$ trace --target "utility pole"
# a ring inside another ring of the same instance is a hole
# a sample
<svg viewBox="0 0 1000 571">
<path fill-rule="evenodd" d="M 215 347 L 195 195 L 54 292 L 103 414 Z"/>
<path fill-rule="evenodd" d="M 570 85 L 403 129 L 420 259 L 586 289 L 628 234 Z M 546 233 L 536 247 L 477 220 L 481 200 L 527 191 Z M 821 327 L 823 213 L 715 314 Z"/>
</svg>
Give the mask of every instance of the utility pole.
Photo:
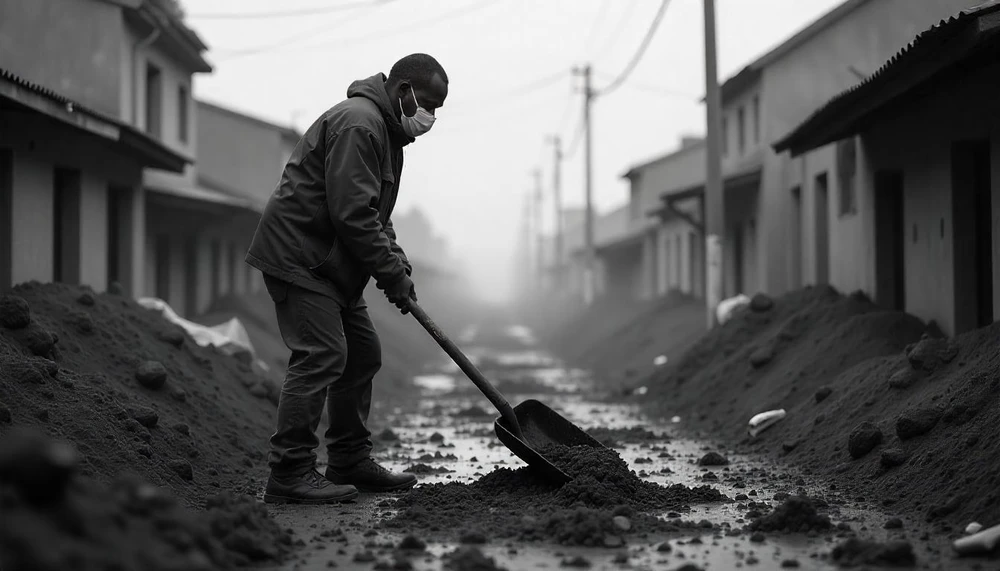
<svg viewBox="0 0 1000 571">
<path fill-rule="evenodd" d="M 538 286 L 539 291 L 544 289 L 545 264 L 543 222 L 543 195 L 541 179 L 542 175 L 541 169 L 537 168 L 532 171 L 535 181 L 535 217 L 536 259 Z"/>
<path fill-rule="evenodd" d="M 585 258 L 583 291 L 585 304 L 590 305 L 593 301 L 595 293 L 594 274 L 595 257 L 594 242 L 594 225 L 592 187 L 592 138 L 591 107 L 594 95 L 591 85 L 591 67 L 588 63 L 582 68 L 573 68 L 573 75 L 582 75 L 584 80 L 584 104 L 585 154 L 585 194 L 586 198 L 585 219 Z"/>
<path fill-rule="evenodd" d="M 564 268 L 564 244 L 563 211 L 561 192 L 561 170 L 562 152 L 560 136 L 556 135 L 550 138 L 554 146 L 553 191 L 555 213 L 554 258 L 554 266 L 556 270 L 555 285 L 560 289 L 564 284 L 563 272 Z"/>
<path fill-rule="evenodd" d="M 715 313 L 723 294 L 723 272 L 722 245 L 724 238 L 724 196 L 722 180 L 720 144 L 721 126 L 720 120 L 721 110 L 720 91 L 717 78 L 715 14 L 714 0 L 704 0 L 705 52 L 707 167 L 706 174 L 705 199 L 706 298 L 708 327 L 712 328 L 716 323 Z"/>
</svg>

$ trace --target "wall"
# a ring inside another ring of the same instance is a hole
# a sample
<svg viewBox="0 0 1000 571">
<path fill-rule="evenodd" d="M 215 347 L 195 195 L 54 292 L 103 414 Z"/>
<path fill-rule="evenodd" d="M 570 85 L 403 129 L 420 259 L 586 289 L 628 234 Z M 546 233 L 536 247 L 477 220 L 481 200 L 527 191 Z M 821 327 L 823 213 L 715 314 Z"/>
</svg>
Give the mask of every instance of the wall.
<svg viewBox="0 0 1000 571">
<path fill-rule="evenodd" d="M 198 159 L 198 175 L 206 186 L 217 187 L 246 194 L 261 202 L 267 201 L 279 179 L 290 149 L 276 126 L 265 124 L 255 119 L 239 115 L 202 102 L 198 102 L 198 122 L 197 135 L 200 152 Z"/>
<path fill-rule="evenodd" d="M 870 75 L 918 33 L 964 8 L 978 4 L 978 0 L 932 0 L 921 2 L 906 0 L 871 0 L 794 49 L 770 62 L 763 68 L 761 93 L 764 141 L 771 142 L 785 135 L 832 97 L 857 83 L 862 75 Z M 791 273 L 795 267 L 789 256 L 791 249 L 787 239 L 791 215 L 789 191 L 802 180 L 802 159 L 790 159 L 787 153 L 778 156 L 768 147 L 761 150 L 764 165 L 758 210 L 761 214 L 758 254 L 762 264 L 761 287 L 774 295 L 782 294 L 796 281 Z M 847 287 L 868 285 L 872 279 L 867 271 L 861 273 L 833 264 L 831 257 L 831 280 Z M 864 225 L 864 214 L 860 212 L 857 221 L 831 221 L 831 239 L 850 236 L 853 227 Z M 803 200 L 807 212 L 812 212 L 811 191 L 803 185 Z M 843 244 L 846 254 L 860 252 L 858 243 Z M 807 268 L 814 262 L 809 262 L 801 269 L 806 278 L 813 276 Z M 822 165 L 826 151 L 820 150 L 816 165 Z M 803 227 L 802 236 L 808 236 L 813 228 Z M 831 177 L 830 192 L 834 196 L 836 187 Z M 811 154 L 803 160 L 808 164 L 814 162 Z M 836 202 L 831 202 L 831 212 L 836 214 Z M 808 249 L 804 249 L 804 262 L 810 255 Z"/>
<path fill-rule="evenodd" d="M 108 266 L 108 204 L 107 181 L 90 173 L 84 172 L 82 176 L 82 190 L 81 194 L 79 256 L 82 261 L 80 268 L 80 282 L 91 286 L 96 291 L 103 291 L 107 288 Z"/>
<path fill-rule="evenodd" d="M 3 56 L 0 65 L 22 77 L 109 115 L 117 115 L 119 107 L 120 55 L 123 25 L 120 7 L 92 0 L 4 0 L 0 20 L 0 52 Z"/>
<path fill-rule="evenodd" d="M 953 141 L 990 138 L 991 142 L 991 181 L 992 187 L 994 319 L 1000 319 L 1000 282 L 997 278 L 1000 257 L 1000 114 L 1000 88 L 995 79 L 1000 70 L 1000 65 L 995 65 L 960 81 L 949 81 L 946 88 L 939 88 L 929 96 L 881 115 L 878 123 L 864 135 L 866 153 L 870 162 L 865 168 L 866 176 L 878 169 L 898 169 L 903 171 L 904 202 L 906 310 L 924 319 L 936 321 L 945 333 L 954 334 L 955 294 L 953 258 L 951 199 L 951 145 Z M 870 185 L 864 191 L 871 195 Z"/>
</svg>

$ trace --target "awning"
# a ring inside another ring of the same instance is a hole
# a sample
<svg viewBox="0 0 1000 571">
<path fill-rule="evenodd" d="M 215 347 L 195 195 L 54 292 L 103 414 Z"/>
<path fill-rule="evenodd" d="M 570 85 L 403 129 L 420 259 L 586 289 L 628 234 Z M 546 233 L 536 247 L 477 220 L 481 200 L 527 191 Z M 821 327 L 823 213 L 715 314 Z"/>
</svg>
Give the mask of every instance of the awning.
<svg viewBox="0 0 1000 571">
<path fill-rule="evenodd" d="M 730 191 L 748 186 L 759 185 L 762 173 L 762 167 L 759 161 L 754 161 L 752 164 L 734 172 L 725 177 L 723 183 L 723 190 Z M 665 192 L 660 195 L 660 199 L 665 203 L 671 203 L 702 196 L 705 191 L 705 182 L 672 191 Z M 651 211 L 648 215 L 657 215 L 666 211 L 662 208 Z"/>
<path fill-rule="evenodd" d="M 174 201 L 178 206 L 192 208 L 202 208 L 206 205 L 219 207 L 240 209 L 259 214 L 263 209 L 252 200 L 223 193 L 218 191 L 195 185 L 173 185 L 159 184 L 151 185 L 147 184 L 146 187 L 148 191 Z"/>
<path fill-rule="evenodd" d="M 787 135 L 772 145 L 777 152 L 790 151 L 793 156 L 857 134 L 890 105 L 897 104 L 922 92 L 917 88 L 932 83 L 943 84 L 951 74 L 959 73 L 976 59 L 984 63 L 994 63 L 1000 55 L 1000 0 L 993 0 L 964 11 L 917 35 L 911 43 L 896 54 L 869 78 L 833 98 Z"/>
<path fill-rule="evenodd" d="M 132 126 L 106 114 L 89 108 L 39 85 L 26 80 L 7 70 L 0 68 L 0 99 L 19 108 L 29 109 L 69 126 L 100 138 L 109 143 L 115 151 L 134 158 L 141 166 L 160 169 L 178 173 L 183 172 L 185 165 L 193 161 Z"/>
</svg>

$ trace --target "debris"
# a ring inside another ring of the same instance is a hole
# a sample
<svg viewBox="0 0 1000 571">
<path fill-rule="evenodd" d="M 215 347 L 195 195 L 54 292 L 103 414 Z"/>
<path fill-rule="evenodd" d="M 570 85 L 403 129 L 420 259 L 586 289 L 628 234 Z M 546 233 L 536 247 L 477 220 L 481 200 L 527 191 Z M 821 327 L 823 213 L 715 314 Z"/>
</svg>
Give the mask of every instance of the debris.
<svg viewBox="0 0 1000 571">
<path fill-rule="evenodd" d="M 478 548 L 471 546 L 460 546 L 454 551 L 444 556 L 444 568 L 451 571 L 506 571 L 506 568 L 498 566 L 493 558 L 485 555 Z"/>
<path fill-rule="evenodd" d="M 146 361 L 140 365 L 135 375 L 139 384 L 148 389 L 155 390 L 162 388 L 166 381 L 167 373 L 163 365 L 156 361 Z"/>
<path fill-rule="evenodd" d="M 903 450 L 899 448 L 884 449 L 881 454 L 880 461 L 881 465 L 886 468 L 889 468 L 901 465 L 907 461 L 907 455 Z"/>
<path fill-rule="evenodd" d="M 893 541 L 885 544 L 854 538 L 850 538 L 835 547 L 831 553 L 833 560 L 842 566 L 877 565 L 900 567 L 912 567 L 916 565 L 916 558 L 911 543 L 904 541 Z"/>
<path fill-rule="evenodd" d="M 896 420 L 896 432 L 898 437 L 903 440 L 913 438 L 924 434 L 928 432 L 936 425 L 942 414 L 941 408 L 935 406 L 926 406 L 907 410 Z"/>
<path fill-rule="evenodd" d="M 682 417 L 674 415 L 676 416 L 671 417 L 671 423 L 676 424 L 681 422 L 681 418 Z"/>
<path fill-rule="evenodd" d="M 193 480 L 193 468 L 188 460 L 178 459 L 167 462 L 167 465 L 170 469 L 185 481 L 189 481 Z"/>
<path fill-rule="evenodd" d="M 983 526 L 977 522 L 970 522 L 964 530 L 964 534 L 970 535 L 975 534 L 982 530 Z"/>
<path fill-rule="evenodd" d="M 831 395 L 833 391 L 832 387 L 827 386 L 823 386 L 817 390 L 814 396 L 816 402 L 819 403 L 823 401 Z"/>
<path fill-rule="evenodd" d="M 875 424 L 869 421 L 865 421 L 855 427 L 849 436 L 848 445 L 848 450 L 851 456 L 856 459 L 863 457 L 881 443 L 882 439 L 882 432 Z"/>
<path fill-rule="evenodd" d="M 658 355 L 653 361 L 654 366 L 659 367 L 668 364 L 668 357 L 665 355 Z"/>
<path fill-rule="evenodd" d="M 404 472 L 420 475 L 442 474 L 447 473 L 452 473 L 455 472 L 442 466 L 438 467 L 434 467 L 423 463 L 417 463 L 404 470 Z"/>
<path fill-rule="evenodd" d="M 763 367 L 772 361 L 776 355 L 773 346 L 768 345 L 766 346 L 760 347 L 751 354 L 749 358 L 751 366 L 756 369 Z"/>
<path fill-rule="evenodd" d="M 620 515 L 612 517 L 612 520 L 616 528 L 617 528 L 623 531 L 629 531 L 632 526 L 631 521 L 627 517 Z"/>
<path fill-rule="evenodd" d="M 803 496 L 793 496 L 788 498 L 770 514 L 753 520 L 749 526 L 751 530 L 764 532 L 773 531 L 779 531 L 789 533 L 831 529 L 832 525 L 830 520 L 827 516 L 818 514 L 814 501 L 810 498 Z"/>
<path fill-rule="evenodd" d="M 913 369 L 933 372 L 942 366 L 951 362 L 957 355 L 957 349 L 948 339 L 936 338 L 924 334 L 917 343 L 907 348 L 906 355 Z"/>
<path fill-rule="evenodd" d="M 419 538 L 411 534 L 406 534 L 397 547 L 400 549 L 410 551 L 424 551 L 427 546 L 426 542 Z"/>
<path fill-rule="evenodd" d="M 159 418 L 158 414 L 153 410 L 147 407 L 140 406 L 133 408 L 130 412 L 130 416 L 140 424 L 147 428 L 152 428 L 157 425 Z"/>
<path fill-rule="evenodd" d="M 697 463 L 701 466 L 724 466 L 729 464 L 729 460 L 725 457 L 717 452 L 707 452 Z"/>
<path fill-rule="evenodd" d="M 443 443 L 445 440 L 444 436 L 438 432 L 434 432 L 429 438 L 429 442 L 434 443 Z"/>
<path fill-rule="evenodd" d="M 903 523 L 901 519 L 897 517 L 894 517 L 889 519 L 884 523 L 883 528 L 886 529 L 903 529 Z"/>
<path fill-rule="evenodd" d="M 13 295 L 0 295 L 0 325 L 7 329 L 22 329 L 28 327 L 31 321 L 29 305 L 25 299 L 21 297 Z"/>
<path fill-rule="evenodd" d="M 742 294 L 720 301 L 716 307 L 716 319 L 721 326 L 730 321 L 739 309 L 749 304 L 751 300 L 749 297 L 743 294 Z"/>
<path fill-rule="evenodd" d="M 783 408 L 760 413 L 752 417 L 748 424 L 748 433 L 751 437 L 755 437 L 760 433 L 786 417 L 786 412 Z"/>
<path fill-rule="evenodd" d="M 964 556 L 968 555 L 983 554 L 992 552 L 1000 541 L 1000 524 L 978 532 L 972 535 L 960 538 L 954 541 L 953 548 L 957 553 Z"/>
<path fill-rule="evenodd" d="M 633 395 L 639 396 L 643 396 L 647 394 L 648 392 L 648 386 L 643 385 L 643 386 L 636 387 L 632 392 Z"/>
</svg>

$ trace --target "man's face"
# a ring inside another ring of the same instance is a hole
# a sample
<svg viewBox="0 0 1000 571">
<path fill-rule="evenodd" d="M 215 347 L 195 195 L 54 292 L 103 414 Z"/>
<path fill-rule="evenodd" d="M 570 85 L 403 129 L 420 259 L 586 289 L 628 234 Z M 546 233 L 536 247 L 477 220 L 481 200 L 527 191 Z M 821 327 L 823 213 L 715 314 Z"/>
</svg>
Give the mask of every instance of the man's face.
<svg viewBox="0 0 1000 571">
<path fill-rule="evenodd" d="M 401 84 L 400 94 L 403 113 L 408 117 L 412 117 L 416 112 L 418 104 L 433 115 L 439 107 L 443 106 L 448 93 L 448 86 L 439 75 L 435 74 L 427 88 L 414 88 L 412 84 L 406 81 Z"/>
</svg>

